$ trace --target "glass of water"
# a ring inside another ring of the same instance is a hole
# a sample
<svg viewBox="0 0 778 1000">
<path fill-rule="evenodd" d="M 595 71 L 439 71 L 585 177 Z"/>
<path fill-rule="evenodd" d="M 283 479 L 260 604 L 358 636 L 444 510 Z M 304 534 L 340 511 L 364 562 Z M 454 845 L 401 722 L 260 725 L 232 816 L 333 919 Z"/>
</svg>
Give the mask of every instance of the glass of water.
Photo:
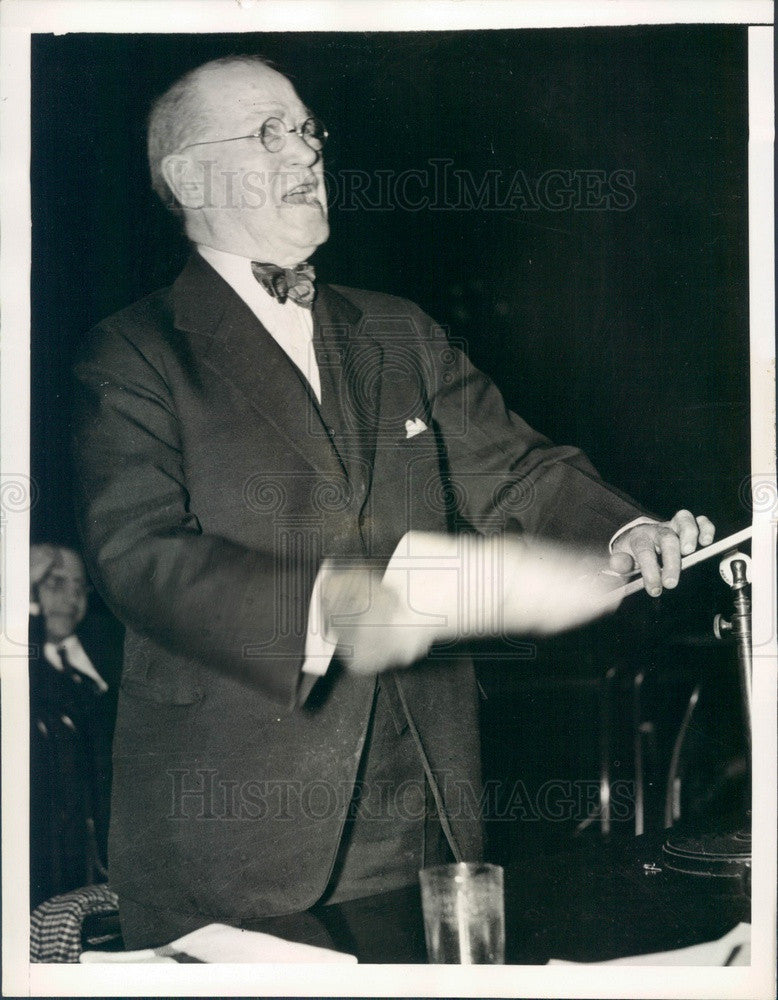
<svg viewBox="0 0 778 1000">
<path fill-rule="evenodd" d="M 421 892 L 428 960 L 435 964 L 504 964 L 505 939 L 503 879 L 503 867 L 482 863 L 459 863 L 428 868 L 420 872 Z"/>
</svg>

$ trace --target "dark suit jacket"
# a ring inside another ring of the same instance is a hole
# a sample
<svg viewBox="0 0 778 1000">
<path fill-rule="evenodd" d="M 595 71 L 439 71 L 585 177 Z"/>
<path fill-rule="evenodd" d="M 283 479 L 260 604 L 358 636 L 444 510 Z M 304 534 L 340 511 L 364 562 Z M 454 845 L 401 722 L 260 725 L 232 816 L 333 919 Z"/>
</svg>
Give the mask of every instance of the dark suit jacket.
<svg viewBox="0 0 778 1000">
<path fill-rule="evenodd" d="M 369 557 L 382 566 L 408 529 L 446 531 L 464 525 L 479 531 L 513 530 L 605 544 L 614 531 L 639 513 L 631 502 L 604 485 L 579 450 L 555 447 L 507 410 L 498 391 L 415 305 L 394 297 L 332 286 L 319 287 L 313 319 L 329 350 L 323 373 L 340 391 L 343 432 L 332 439 L 300 375 L 248 308 L 197 254 L 174 284 L 112 317 L 92 332 L 77 368 L 76 449 L 80 524 L 91 573 L 107 603 L 128 627 L 115 743 L 110 878 L 122 899 L 233 921 L 309 908 L 321 895 L 331 872 L 364 742 L 375 682 L 332 668 L 299 705 L 307 603 L 323 557 Z M 400 680 L 431 765 L 445 787 L 455 836 L 464 857 L 477 857 L 481 849 L 479 818 L 461 804 L 479 789 L 477 707 L 470 661 L 452 652 L 400 673 Z M 430 429 L 408 438 L 404 423 L 419 417 Z"/>
</svg>

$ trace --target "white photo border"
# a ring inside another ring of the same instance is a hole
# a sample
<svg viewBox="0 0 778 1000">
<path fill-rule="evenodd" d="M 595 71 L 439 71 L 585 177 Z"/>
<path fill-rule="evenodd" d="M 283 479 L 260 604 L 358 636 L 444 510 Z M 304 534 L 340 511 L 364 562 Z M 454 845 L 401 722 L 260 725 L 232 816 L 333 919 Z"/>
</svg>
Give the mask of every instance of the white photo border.
<svg viewBox="0 0 778 1000">
<path fill-rule="evenodd" d="M 447 0 L 394 0 L 365 4 L 358 0 L 137 0 L 129 7 L 126 0 L 6 0 L 0 7 L 1 115 L 0 292 L 3 320 L 0 360 L 2 455 L 0 550 L 2 593 L 0 648 L 2 672 L 3 896 L 3 994 L 67 996 L 225 995 L 360 996 L 706 997 L 749 998 L 774 996 L 776 850 L 776 656 L 775 557 L 778 534 L 778 494 L 775 477 L 775 355 L 773 190 L 773 7 L 767 0 L 674 0 L 673 4 L 627 0 L 593 3 Z M 28 751 L 26 638 L 28 606 L 29 467 L 30 191 L 30 38 L 36 32 L 188 32 L 459 30 L 469 28 L 572 27 L 663 23 L 737 23 L 749 26 L 749 183 L 752 481 L 761 501 L 754 504 L 753 542 L 754 600 L 754 739 L 761 752 L 754 755 L 754 853 L 752 961 L 751 968 L 657 968 L 625 969 L 597 967 L 596 976 L 587 967 L 295 966 L 29 966 L 27 770 Z"/>
</svg>

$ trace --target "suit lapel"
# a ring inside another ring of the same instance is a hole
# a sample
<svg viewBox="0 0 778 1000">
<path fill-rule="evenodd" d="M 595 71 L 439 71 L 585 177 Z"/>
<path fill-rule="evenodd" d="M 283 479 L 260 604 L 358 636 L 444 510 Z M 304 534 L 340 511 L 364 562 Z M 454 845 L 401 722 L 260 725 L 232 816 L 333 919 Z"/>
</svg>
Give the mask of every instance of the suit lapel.
<svg viewBox="0 0 778 1000">
<path fill-rule="evenodd" d="M 315 399 L 305 380 L 283 350 L 240 298 L 206 262 L 195 253 L 172 288 L 176 328 L 205 337 L 202 357 L 209 366 L 238 389 L 251 405 L 287 444 L 319 472 L 330 478 L 343 478 L 343 467 L 324 426 Z"/>
</svg>

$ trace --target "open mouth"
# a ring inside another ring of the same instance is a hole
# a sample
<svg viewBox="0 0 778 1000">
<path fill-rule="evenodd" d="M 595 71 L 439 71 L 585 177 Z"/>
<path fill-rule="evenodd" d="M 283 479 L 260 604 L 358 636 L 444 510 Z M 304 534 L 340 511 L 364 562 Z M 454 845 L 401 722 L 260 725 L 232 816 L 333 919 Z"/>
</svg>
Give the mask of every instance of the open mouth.
<svg viewBox="0 0 778 1000">
<path fill-rule="evenodd" d="M 318 186 L 315 180 L 309 180 L 295 186 L 281 198 L 288 203 L 298 205 L 308 205 L 320 207 L 320 202 L 318 196 Z"/>
</svg>

